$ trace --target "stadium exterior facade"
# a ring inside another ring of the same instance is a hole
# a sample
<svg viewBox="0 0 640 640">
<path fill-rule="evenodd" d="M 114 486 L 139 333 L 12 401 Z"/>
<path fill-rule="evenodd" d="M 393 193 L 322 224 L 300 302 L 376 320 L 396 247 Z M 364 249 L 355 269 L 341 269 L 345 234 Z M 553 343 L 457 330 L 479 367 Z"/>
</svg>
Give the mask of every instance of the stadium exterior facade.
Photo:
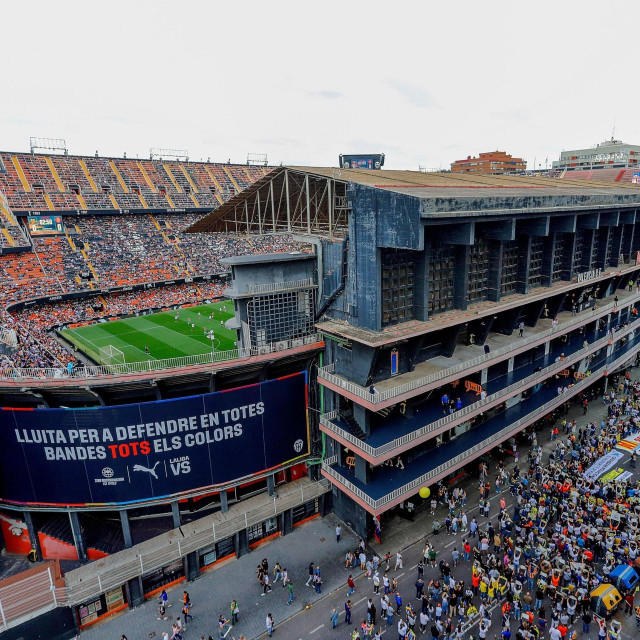
<svg viewBox="0 0 640 640">
<path fill-rule="evenodd" d="M 312 233 L 318 237 L 319 308 L 317 328 L 325 342 L 324 361 L 317 374 L 322 387 L 320 428 L 326 438 L 322 474 L 333 485 L 333 510 L 363 536 L 370 537 L 395 509 L 417 502 L 420 487 L 453 482 L 477 467 L 477 458 L 518 435 L 535 422 L 636 357 L 640 342 L 635 330 L 640 272 L 640 225 L 636 224 L 640 193 L 635 186 L 507 176 L 467 176 L 289 167 L 278 169 L 195 225 L 193 229 L 257 231 L 259 227 Z M 262 211 L 256 205 L 269 193 L 276 194 Z M 336 224 L 338 206 L 347 211 Z M 301 201 L 308 204 L 301 211 L 292 207 Z"/>
</svg>

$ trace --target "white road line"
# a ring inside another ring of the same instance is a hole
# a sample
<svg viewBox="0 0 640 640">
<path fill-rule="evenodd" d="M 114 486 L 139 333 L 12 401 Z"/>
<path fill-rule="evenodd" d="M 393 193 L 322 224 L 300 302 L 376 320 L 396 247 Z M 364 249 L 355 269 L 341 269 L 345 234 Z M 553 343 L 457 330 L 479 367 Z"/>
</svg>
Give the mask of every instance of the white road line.
<svg viewBox="0 0 640 640">
<path fill-rule="evenodd" d="M 311 635 L 323 628 L 326 625 L 322 624 L 309 632 L 309 635 Z"/>
<path fill-rule="evenodd" d="M 412 570 L 416 568 L 417 568 L 418 565 L 417 564 L 411 567 L 409 568 Z"/>
<path fill-rule="evenodd" d="M 355 602 L 353 606 L 356 606 L 368 598 L 366 596 L 359 600 L 360 601 Z"/>
<path fill-rule="evenodd" d="M 403 573 L 402 573 L 395 577 L 398 579 L 399 579 L 405 575 L 404 571 Z"/>
<path fill-rule="evenodd" d="M 453 545 L 457 543 L 456 539 L 455 541 L 454 539 L 453 541 L 446 545 L 445 546 L 444 548 L 448 548 Z"/>
</svg>

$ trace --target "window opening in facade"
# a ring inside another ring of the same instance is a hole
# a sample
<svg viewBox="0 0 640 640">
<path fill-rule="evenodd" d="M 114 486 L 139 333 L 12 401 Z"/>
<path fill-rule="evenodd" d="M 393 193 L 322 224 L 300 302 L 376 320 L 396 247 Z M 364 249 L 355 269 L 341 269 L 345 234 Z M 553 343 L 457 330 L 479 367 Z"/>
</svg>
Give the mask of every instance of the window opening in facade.
<svg viewBox="0 0 640 640">
<path fill-rule="evenodd" d="M 505 241 L 503 249 L 503 257 L 501 279 L 501 295 L 507 295 L 516 291 L 519 254 L 517 240 Z"/>
<path fill-rule="evenodd" d="M 407 251 L 391 249 L 383 249 L 382 254 L 382 327 L 407 321 L 413 319 L 413 272 L 414 266 L 412 253 Z"/>
<path fill-rule="evenodd" d="M 469 277 L 468 301 L 478 301 L 487 299 L 488 289 L 489 257 L 489 247 L 485 238 L 477 238 L 470 252 Z"/>
<path fill-rule="evenodd" d="M 543 237 L 533 237 L 531 244 L 529 278 L 528 282 L 530 287 L 536 287 L 541 285 L 544 245 Z"/>
<path fill-rule="evenodd" d="M 429 278 L 428 311 L 430 315 L 436 313 L 445 311 L 453 308 L 455 254 L 453 245 L 438 244 L 433 245 L 431 250 L 429 262 Z"/>
</svg>

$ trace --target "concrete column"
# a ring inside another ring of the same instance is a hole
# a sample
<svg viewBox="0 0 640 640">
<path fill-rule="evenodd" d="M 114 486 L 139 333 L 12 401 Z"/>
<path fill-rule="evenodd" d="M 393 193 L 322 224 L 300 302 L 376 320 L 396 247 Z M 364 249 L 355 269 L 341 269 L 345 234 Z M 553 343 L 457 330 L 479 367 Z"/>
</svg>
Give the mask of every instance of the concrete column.
<svg viewBox="0 0 640 640">
<path fill-rule="evenodd" d="M 519 251 L 521 256 L 521 260 L 518 267 L 516 286 L 516 292 L 523 294 L 529 292 L 529 271 L 532 237 L 530 234 L 519 238 Z"/>
<path fill-rule="evenodd" d="M 36 556 L 38 561 L 42 560 L 43 556 L 37 531 L 34 524 L 31 512 L 25 511 L 23 515 L 32 548 L 36 550 Z"/>
<path fill-rule="evenodd" d="M 555 247 L 557 234 L 555 232 L 551 232 L 544 240 L 542 272 L 541 285 L 543 286 L 550 287 L 553 280 L 553 273 L 555 266 Z"/>
<path fill-rule="evenodd" d="M 280 531 L 283 536 L 288 534 L 293 531 L 293 509 L 288 509 L 281 514 L 281 526 Z"/>
<path fill-rule="evenodd" d="M 413 309 L 414 313 L 414 319 L 424 321 L 428 320 L 429 271 L 429 263 L 431 252 L 431 242 L 425 239 L 425 247 L 424 251 L 419 253 L 417 258 L 414 263 L 414 285 L 413 289 L 414 297 Z"/>
<path fill-rule="evenodd" d="M 490 301 L 499 302 L 501 297 L 501 286 L 503 262 L 503 251 L 504 243 L 500 240 L 489 240 L 489 263 L 488 286 L 488 298 Z"/>
<path fill-rule="evenodd" d="M 74 542 L 80 562 L 87 562 L 88 560 L 86 545 L 80 523 L 78 513 L 72 510 L 69 515 L 71 526 Z"/>
<path fill-rule="evenodd" d="M 124 585 L 127 592 L 128 607 L 132 609 L 144 603 L 144 594 L 141 576 L 139 576 L 130 580 Z"/>
<path fill-rule="evenodd" d="M 123 536 L 124 544 L 125 548 L 131 548 L 133 545 L 132 539 L 129 519 L 127 510 L 121 509 L 119 512 L 120 517 Z"/>
<path fill-rule="evenodd" d="M 199 561 L 197 552 L 193 552 L 184 557 L 185 569 L 185 575 L 187 581 L 192 581 L 199 577 L 200 572 Z"/>
<path fill-rule="evenodd" d="M 551 342 L 549 341 L 548 341 L 544 343 L 544 354 L 547 355 L 550 353 L 550 346 Z"/>
<path fill-rule="evenodd" d="M 454 284 L 454 308 L 465 310 L 468 305 L 469 264 L 470 260 L 470 247 L 458 245 L 455 248 L 455 261 Z"/>
<path fill-rule="evenodd" d="M 223 513 L 227 513 L 229 509 L 228 500 L 228 495 L 226 491 L 221 491 L 219 495 L 220 495 L 221 510 Z"/>
<path fill-rule="evenodd" d="M 266 477 L 268 494 L 269 496 L 273 496 L 275 492 L 275 478 L 274 474 L 271 474 Z"/>
<path fill-rule="evenodd" d="M 512 357 L 508 359 L 507 364 L 507 372 L 509 373 L 513 371 L 514 367 L 514 357 Z"/>
<path fill-rule="evenodd" d="M 241 557 L 249 553 L 248 540 L 248 535 L 246 529 L 243 529 L 235 534 L 235 549 L 237 557 Z"/>
<path fill-rule="evenodd" d="M 355 477 L 362 482 L 366 484 L 369 478 L 369 466 L 367 461 L 358 455 L 355 455 Z"/>
<path fill-rule="evenodd" d="M 178 501 L 173 501 L 171 504 L 173 523 L 173 528 L 177 528 L 181 526 L 181 518 L 179 509 L 179 505 Z"/>
<path fill-rule="evenodd" d="M 562 279 L 568 281 L 572 280 L 574 273 L 573 265 L 575 253 L 575 233 L 569 233 L 564 235 L 564 249 L 562 273 Z"/>
<path fill-rule="evenodd" d="M 486 385 L 488 378 L 488 368 L 485 368 L 480 371 L 481 375 L 480 382 L 481 386 L 482 386 Z"/>
</svg>

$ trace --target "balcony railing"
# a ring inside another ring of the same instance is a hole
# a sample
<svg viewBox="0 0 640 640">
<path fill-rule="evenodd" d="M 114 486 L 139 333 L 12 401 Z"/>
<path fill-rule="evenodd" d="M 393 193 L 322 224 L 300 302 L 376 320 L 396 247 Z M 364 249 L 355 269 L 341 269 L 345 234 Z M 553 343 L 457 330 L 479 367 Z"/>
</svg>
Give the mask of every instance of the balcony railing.
<svg viewBox="0 0 640 640">
<path fill-rule="evenodd" d="M 596 379 L 595 374 L 576 383 L 567 393 L 553 399 L 503 429 L 451 459 L 408 483 L 377 499 L 371 497 L 330 466 L 336 462 L 336 457 L 326 459 L 322 465 L 323 472 L 365 503 L 376 513 L 386 505 L 405 495 L 411 495 L 419 486 L 430 483 L 434 479 L 449 470 L 453 470 L 463 461 L 473 459 L 475 454 L 487 448 L 498 444 L 519 431 L 523 427 L 554 408 L 565 402 L 585 388 Z M 625 363 L 640 350 L 640 344 L 637 347 L 624 354 L 609 365 L 602 366 L 609 371 L 614 370 Z"/>
<path fill-rule="evenodd" d="M 523 379 L 455 412 L 428 424 L 416 430 L 377 447 L 373 447 L 331 421 L 337 417 L 337 411 L 324 414 L 320 418 L 320 424 L 357 448 L 372 457 L 380 457 L 402 446 L 448 426 L 463 422 L 473 414 L 479 413 L 490 405 L 505 401 L 527 387 L 533 386 L 538 382 L 557 371 L 564 369 L 608 344 L 610 340 L 609 335 L 604 337 L 581 349 L 568 356 L 563 362 L 556 362 Z M 614 333 L 614 342 L 626 336 L 638 328 L 635 323 L 625 329 Z"/>
<path fill-rule="evenodd" d="M 325 380 L 350 393 L 373 404 L 378 404 L 440 381 L 463 372 L 470 373 L 474 367 L 491 364 L 500 360 L 502 356 L 510 354 L 515 348 L 544 342 L 551 338 L 562 335 L 574 328 L 592 321 L 610 313 L 614 309 L 619 309 L 630 305 L 640 300 L 640 293 L 635 293 L 616 303 L 614 302 L 603 306 L 595 312 L 588 311 L 572 317 L 564 322 L 527 338 L 519 339 L 516 344 L 509 344 L 477 357 L 398 386 L 372 394 L 368 389 L 344 379 L 334 374 L 334 363 L 318 369 L 318 378 L 321 382 Z M 585 318 L 585 313 L 590 315 Z"/>
<path fill-rule="evenodd" d="M 244 359 L 285 350 L 299 346 L 299 340 L 308 345 L 320 341 L 318 334 L 312 334 L 300 338 L 242 350 L 216 351 L 175 358 L 118 364 L 77 367 L 71 374 L 66 368 L 34 368 L 0 367 L 0 379 L 12 380 L 21 379 L 59 379 L 70 378 L 77 379 L 132 375 L 196 365 L 206 365 Z"/>
<path fill-rule="evenodd" d="M 303 279 L 282 282 L 258 284 L 248 284 L 248 293 L 253 294 L 258 294 L 303 288 L 306 288 L 315 286 L 313 278 L 309 278 Z"/>
</svg>

